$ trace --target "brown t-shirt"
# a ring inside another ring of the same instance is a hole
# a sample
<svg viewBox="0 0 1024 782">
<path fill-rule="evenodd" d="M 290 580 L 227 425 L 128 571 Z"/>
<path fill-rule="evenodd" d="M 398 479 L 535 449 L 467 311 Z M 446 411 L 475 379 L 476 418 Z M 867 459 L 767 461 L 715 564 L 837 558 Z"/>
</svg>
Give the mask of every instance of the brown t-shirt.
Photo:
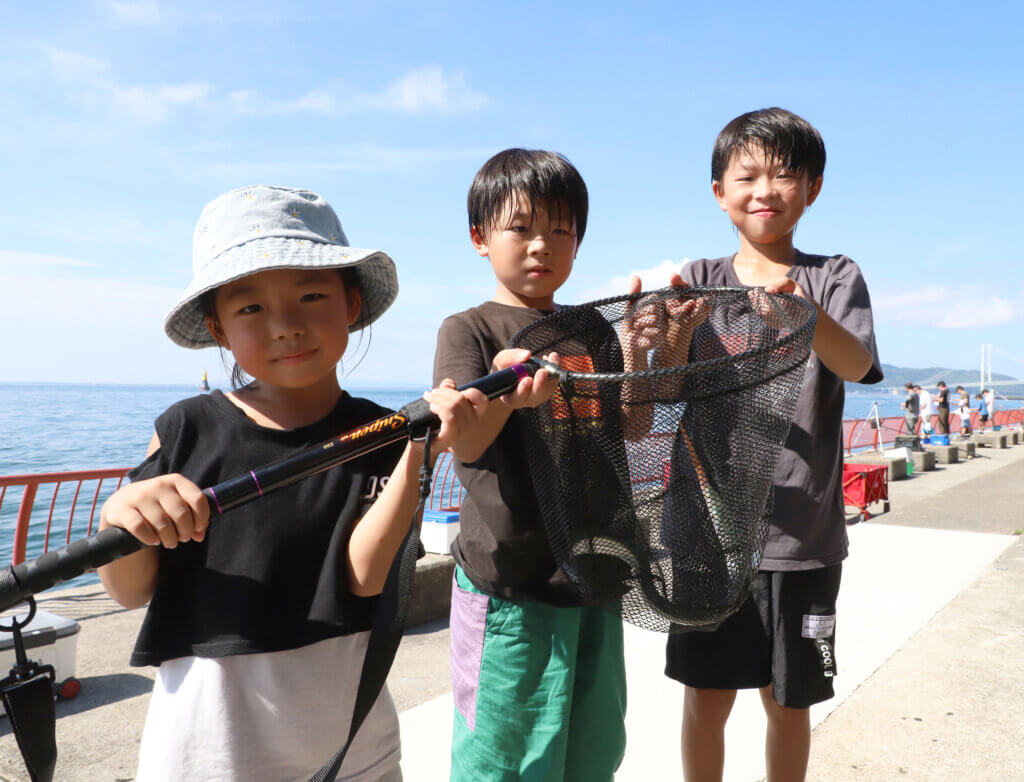
<svg viewBox="0 0 1024 782">
<path fill-rule="evenodd" d="M 774 474 L 773 519 L 760 569 L 790 571 L 832 566 L 846 558 L 848 549 L 842 491 L 842 422 L 845 393 L 845 384 L 812 353 L 807 365 L 790 432 Z M 807 255 L 798 251 L 788 275 L 832 318 L 863 342 L 873 357 L 872 367 L 859 383 L 872 384 L 884 379 L 874 337 L 870 297 L 859 267 L 846 256 Z M 703 286 L 742 286 L 733 268 L 733 256 L 710 260 L 701 258 L 684 266 L 681 273 L 685 283 Z"/>
<path fill-rule="evenodd" d="M 515 411 L 492 444 L 475 463 L 456 462 L 456 472 L 466 491 L 460 510 L 460 532 L 452 547 L 452 554 L 471 582 L 480 590 L 500 598 L 536 600 L 560 606 L 582 605 L 579 591 L 556 564 L 550 550 L 525 455 L 522 415 Z M 509 339 L 518 331 L 549 313 L 530 308 L 488 302 L 447 318 L 439 330 L 434 369 L 434 385 L 449 376 L 460 386 L 489 373 L 493 357 L 508 346 Z"/>
</svg>

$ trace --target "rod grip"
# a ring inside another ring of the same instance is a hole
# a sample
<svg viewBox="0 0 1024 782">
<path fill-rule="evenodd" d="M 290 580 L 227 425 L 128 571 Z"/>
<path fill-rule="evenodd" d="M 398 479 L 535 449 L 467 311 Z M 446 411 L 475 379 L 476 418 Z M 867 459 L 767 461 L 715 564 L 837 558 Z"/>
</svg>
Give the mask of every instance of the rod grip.
<svg viewBox="0 0 1024 782">
<path fill-rule="evenodd" d="M 480 390 L 488 399 L 494 399 L 513 390 L 523 377 L 532 376 L 537 368 L 537 364 L 516 364 L 460 386 L 456 390 L 461 391 L 472 389 Z M 408 425 L 411 431 L 416 432 L 439 425 L 439 419 L 430 411 L 428 401 L 420 399 L 402 407 L 400 412 L 408 419 Z"/>
<path fill-rule="evenodd" d="M 89 537 L 78 540 L 60 549 L 48 552 L 35 559 L 12 566 L 0 581 L 0 612 L 56 584 L 79 576 L 87 569 L 105 565 L 121 557 L 144 548 L 144 544 L 125 530 L 111 526 Z"/>
</svg>

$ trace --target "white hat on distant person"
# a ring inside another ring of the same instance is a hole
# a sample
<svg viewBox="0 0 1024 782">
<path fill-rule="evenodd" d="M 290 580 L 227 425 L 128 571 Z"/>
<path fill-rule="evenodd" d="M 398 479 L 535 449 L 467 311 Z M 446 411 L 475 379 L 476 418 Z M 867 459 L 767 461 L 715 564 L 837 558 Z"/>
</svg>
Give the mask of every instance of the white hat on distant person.
<svg viewBox="0 0 1024 782">
<path fill-rule="evenodd" d="M 202 210 L 194 235 L 193 250 L 193 279 L 179 302 L 165 319 L 165 332 L 176 343 L 187 348 L 199 348 L 217 345 L 206 327 L 201 301 L 203 294 L 231 281 L 261 271 L 282 268 L 352 268 L 358 282 L 364 315 L 349 330 L 355 331 L 373 322 L 393 303 L 398 291 L 395 263 L 382 251 L 350 247 L 336 214 L 327 201 L 317 194 L 308 190 L 262 185 L 231 190 L 212 201 Z"/>
</svg>

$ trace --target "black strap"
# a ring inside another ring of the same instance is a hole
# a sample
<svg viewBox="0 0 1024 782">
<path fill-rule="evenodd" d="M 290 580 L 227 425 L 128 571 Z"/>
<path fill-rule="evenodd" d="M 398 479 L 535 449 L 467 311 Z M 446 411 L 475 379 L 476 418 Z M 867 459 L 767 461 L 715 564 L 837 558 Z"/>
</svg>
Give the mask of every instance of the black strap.
<svg viewBox="0 0 1024 782">
<path fill-rule="evenodd" d="M 376 605 L 357 691 L 349 733 L 343 745 L 311 778 L 311 782 L 334 782 L 355 735 L 382 691 L 402 638 L 411 600 L 420 534 L 418 519 L 430 492 L 431 471 L 430 464 L 430 446 L 434 431 L 428 427 L 424 434 L 424 460 L 419 472 L 420 501 L 409 531 L 392 565 L 383 590 Z"/>
<path fill-rule="evenodd" d="M 8 683 L 0 692 L 10 722 L 32 782 L 52 782 L 57 756 L 55 736 L 55 713 L 52 680 L 46 673 L 40 673 L 30 679 Z"/>
<path fill-rule="evenodd" d="M 53 682 L 55 678 L 53 666 L 40 664 L 28 659 L 26 653 L 26 643 L 21 629 L 28 626 L 37 613 L 34 598 L 28 597 L 28 613 L 10 617 L 11 625 L 0 625 L 0 629 L 11 631 L 14 644 L 16 661 L 8 676 L 0 681 L 0 696 L 32 782 L 52 782 L 57 760 Z M 49 637 L 44 634 L 37 634 L 36 642 Z"/>
</svg>

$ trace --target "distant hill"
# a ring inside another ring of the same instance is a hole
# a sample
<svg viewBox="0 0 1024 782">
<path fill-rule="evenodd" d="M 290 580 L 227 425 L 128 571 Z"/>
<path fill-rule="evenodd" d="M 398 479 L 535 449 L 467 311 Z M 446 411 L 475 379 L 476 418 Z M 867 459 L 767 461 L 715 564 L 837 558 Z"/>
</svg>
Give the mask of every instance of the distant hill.
<svg viewBox="0 0 1024 782">
<path fill-rule="evenodd" d="M 902 387 L 907 382 L 921 383 L 942 373 L 941 377 L 929 382 L 931 387 L 940 379 L 944 380 L 951 389 L 960 383 L 973 392 L 978 392 L 979 369 L 966 370 L 937 367 L 912 368 L 883 363 L 882 367 L 885 377 L 879 385 L 886 387 Z M 1018 385 L 999 385 L 994 387 L 999 396 L 1014 397 L 1024 397 L 1024 380 Z M 847 390 L 854 392 L 869 391 L 869 386 L 847 383 Z M 992 380 L 1014 380 L 1018 379 L 1008 375 L 992 372 Z"/>
</svg>

